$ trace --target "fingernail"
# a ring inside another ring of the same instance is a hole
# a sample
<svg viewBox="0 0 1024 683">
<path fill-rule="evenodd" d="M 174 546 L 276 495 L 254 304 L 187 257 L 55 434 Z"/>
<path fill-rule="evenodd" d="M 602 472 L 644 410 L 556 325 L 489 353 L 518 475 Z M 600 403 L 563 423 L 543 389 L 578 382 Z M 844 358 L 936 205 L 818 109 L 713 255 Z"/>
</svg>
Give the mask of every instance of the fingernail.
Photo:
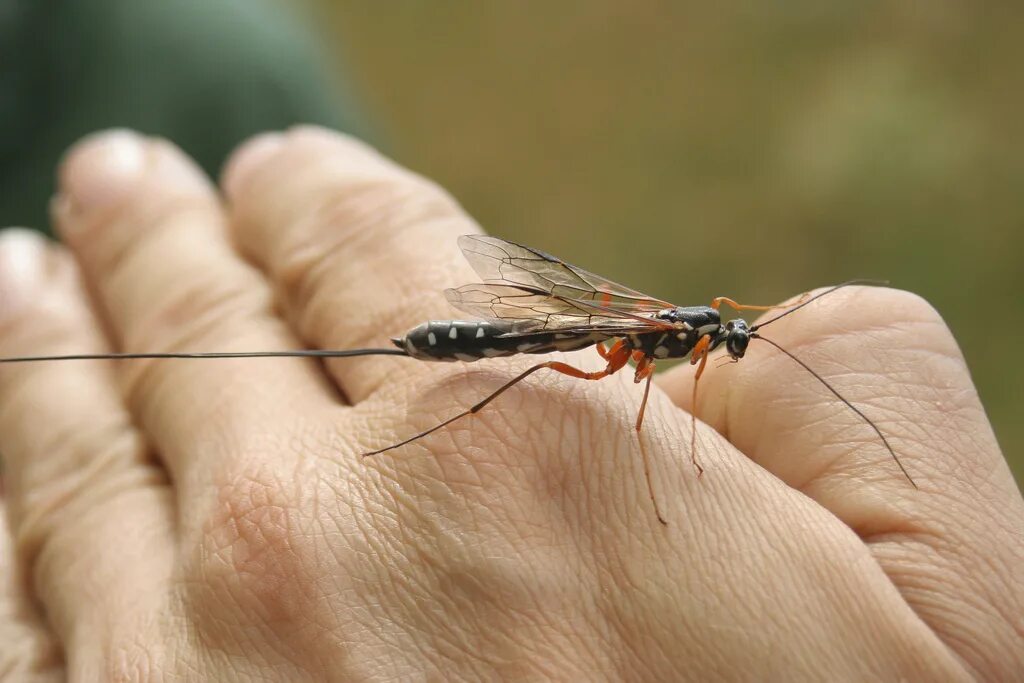
<svg viewBox="0 0 1024 683">
<path fill-rule="evenodd" d="M 48 246 L 45 238 L 37 232 L 24 228 L 11 228 L 0 231 L 0 319 L 8 317 L 34 299 L 49 276 Z"/>
<path fill-rule="evenodd" d="M 250 179 L 254 172 L 276 153 L 284 145 L 284 136 L 279 133 L 264 133 L 243 144 L 237 151 L 232 154 L 225 166 L 222 176 L 222 184 L 228 197 L 235 196 Z"/>
<path fill-rule="evenodd" d="M 109 206 L 120 200 L 132 189 L 145 167 L 145 156 L 144 141 L 138 134 L 125 130 L 110 130 L 90 136 L 77 143 L 69 150 L 60 171 L 60 194 L 73 205 L 76 212 L 87 213 Z"/>
</svg>

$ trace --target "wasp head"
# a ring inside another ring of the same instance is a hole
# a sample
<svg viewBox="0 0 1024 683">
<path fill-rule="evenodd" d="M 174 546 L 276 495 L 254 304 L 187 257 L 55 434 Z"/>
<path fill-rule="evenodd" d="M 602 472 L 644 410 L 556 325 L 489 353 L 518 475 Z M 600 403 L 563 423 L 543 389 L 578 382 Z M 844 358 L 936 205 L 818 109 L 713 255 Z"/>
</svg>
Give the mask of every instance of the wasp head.
<svg viewBox="0 0 1024 683">
<path fill-rule="evenodd" d="M 721 333 L 721 335 L 725 343 L 728 354 L 735 360 L 741 359 L 744 355 L 750 339 L 751 332 L 745 320 L 741 319 L 735 319 L 726 323 Z"/>
</svg>

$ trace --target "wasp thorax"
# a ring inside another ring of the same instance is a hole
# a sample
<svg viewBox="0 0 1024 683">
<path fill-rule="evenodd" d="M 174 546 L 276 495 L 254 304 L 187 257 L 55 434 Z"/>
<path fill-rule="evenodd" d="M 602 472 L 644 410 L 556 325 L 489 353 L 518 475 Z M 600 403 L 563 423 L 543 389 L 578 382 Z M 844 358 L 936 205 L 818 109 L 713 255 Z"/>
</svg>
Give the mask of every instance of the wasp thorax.
<svg viewBox="0 0 1024 683">
<path fill-rule="evenodd" d="M 734 319 L 727 323 L 724 330 L 726 346 L 727 351 L 731 357 L 738 360 L 744 356 L 750 337 L 750 330 L 745 320 L 741 319 Z"/>
</svg>

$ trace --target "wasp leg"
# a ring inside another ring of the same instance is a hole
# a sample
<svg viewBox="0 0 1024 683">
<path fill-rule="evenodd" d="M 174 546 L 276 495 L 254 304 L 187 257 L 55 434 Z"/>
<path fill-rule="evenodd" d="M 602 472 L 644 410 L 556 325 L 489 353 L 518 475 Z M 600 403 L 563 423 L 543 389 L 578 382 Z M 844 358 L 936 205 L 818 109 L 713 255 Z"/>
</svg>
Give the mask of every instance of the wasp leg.
<svg viewBox="0 0 1024 683">
<path fill-rule="evenodd" d="M 649 494 L 656 517 L 661 524 L 667 526 L 668 524 L 664 518 L 659 508 L 651 479 L 649 461 L 644 443 L 642 439 L 638 439 L 641 452 L 644 475 Z M 638 366 L 637 376 L 639 377 L 641 372 L 645 373 L 646 379 L 644 393 L 636 423 L 636 430 L 639 436 L 648 399 L 651 382 L 653 376 L 654 362 L 649 362 L 642 371 Z"/>
<path fill-rule="evenodd" d="M 642 354 L 638 361 L 634 379 L 636 384 L 646 379 L 643 396 L 635 425 L 635 428 L 639 436 L 643 422 L 655 365 L 654 361 L 648 356 Z M 641 451 L 643 468 L 646 483 L 654 511 L 659 522 L 667 527 L 667 522 L 662 515 L 658 505 L 651 480 L 649 460 L 642 438 L 639 442 Z M 636 360 L 636 351 L 633 356 Z"/>
<path fill-rule="evenodd" d="M 639 383 L 645 379 L 647 380 L 643 399 L 636 424 L 636 430 L 639 431 L 643 421 L 643 417 L 649 391 L 651 377 L 652 377 L 655 365 L 654 361 L 648 356 L 642 356 L 637 365 L 634 378 L 634 383 Z"/>
<path fill-rule="evenodd" d="M 587 372 L 558 361 L 549 361 L 532 366 L 507 382 L 489 395 L 468 409 L 428 429 L 402 441 L 374 451 L 364 453 L 363 457 L 373 456 L 408 444 L 441 429 L 459 419 L 478 412 L 510 388 L 538 370 L 549 369 L 576 378 L 590 380 L 599 380 L 614 373 L 627 364 L 631 354 L 629 349 L 620 339 L 608 352 L 608 364 L 604 370 L 593 372 Z"/>
<path fill-rule="evenodd" d="M 695 374 L 692 392 L 691 411 L 691 461 L 697 471 L 698 478 L 702 475 L 704 470 L 697 459 L 696 446 L 696 420 L 698 383 L 707 363 L 711 339 L 711 335 L 704 335 L 697 343 L 691 353 L 691 365 L 700 363 Z"/>
<path fill-rule="evenodd" d="M 748 310 L 755 310 L 764 311 L 777 309 L 788 308 L 801 304 L 811 295 L 809 291 L 800 297 L 797 301 L 785 304 L 769 305 L 754 305 L 740 304 L 728 297 L 717 297 L 712 300 L 711 307 L 717 310 L 724 304 L 737 311 Z"/>
</svg>

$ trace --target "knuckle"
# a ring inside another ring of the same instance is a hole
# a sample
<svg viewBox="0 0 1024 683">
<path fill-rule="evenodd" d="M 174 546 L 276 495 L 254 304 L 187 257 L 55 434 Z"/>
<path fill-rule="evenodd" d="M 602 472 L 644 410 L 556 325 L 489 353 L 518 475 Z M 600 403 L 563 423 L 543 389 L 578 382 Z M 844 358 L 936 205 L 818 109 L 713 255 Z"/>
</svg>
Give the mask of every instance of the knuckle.
<svg viewBox="0 0 1024 683">
<path fill-rule="evenodd" d="M 306 225 L 290 232 L 289 241 L 275 254 L 274 277 L 290 310 L 302 312 L 306 316 L 299 325 L 309 333 L 310 323 L 322 323 L 319 312 L 336 309 L 339 304 L 358 304 L 368 292 L 389 291 L 391 302 L 416 300 L 421 313 L 400 318 L 411 321 L 423 315 L 423 290 L 435 292 L 439 307 L 444 303 L 439 291 L 449 284 L 450 272 L 438 266 L 437 260 L 422 259 L 423 244 L 433 232 L 439 241 L 475 229 L 455 202 L 439 188 L 424 182 L 388 181 L 336 191 L 305 219 Z M 386 323 L 405 311 L 370 309 L 363 314 L 380 314 Z M 403 291 L 412 281 L 421 286 L 415 293 Z M 363 286 L 357 289 L 336 285 L 359 281 Z M 437 288 L 423 284 L 428 279 L 437 281 Z M 401 267 L 405 277 L 395 277 Z"/>
<path fill-rule="evenodd" d="M 410 175 L 363 181 L 359 184 L 333 188 L 300 220 L 301 224 L 286 232 L 290 242 L 282 245 L 274 267 L 279 280 L 287 292 L 301 292 L 306 279 L 310 273 L 322 267 L 357 262 L 381 252 L 381 243 L 397 242 L 407 229 L 465 216 L 454 200 L 435 184 Z"/>
<path fill-rule="evenodd" d="M 235 338 L 240 343 L 252 330 L 251 321 L 272 316 L 272 299 L 266 288 L 228 280 L 211 273 L 199 273 L 187 283 L 164 294 L 151 309 L 132 321 L 124 330 L 123 346 L 131 351 L 169 353 L 199 351 L 236 350 L 225 345 Z M 145 404 L 145 399 L 168 378 L 182 376 L 183 368 L 159 358 L 137 360 L 121 368 L 121 388 L 128 405 L 137 407 Z M 202 372 L 203 368 L 188 368 L 185 372 Z"/>
<path fill-rule="evenodd" d="M 402 171 L 333 188 L 326 193 L 316 214 L 319 223 L 330 230 L 359 234 L 369 231 L 396 229 L 430 220 L 464 215 L 452 196 L 435 183 L 415 174 Z"/>
<path fill-rule="evenodd" d="M 167 351 L 180 350 L 204 341 L 215 333 L 221 334 L 224 329 L 268 314 L 272 307 L 272 297 L 266 287 L 227 276 L 220 271 L 197 268 L 185 273 L 176 284 L 163 290 L 153 301 L 150 307 L 142 311 L 126 328 L 124 342 L 128 348 Z"/>
<path fill-rule="evenodd" d="M 32 468 L 32 478 L 28 479 L 25 472 L 13 471 L 18 480 L 12 482 L 12 490 L 19 492 L 10 502 L 11 525 L 15 532 L 18 553 L 29 566 L 41 567 L 42 558 L 46 557 L 53 544 L 60 544 L 67 538 L 58 538 L 58 532 L 67 537 L 72 527 L 90 524 L 101 507 L 122 494 L 144 486 L 161 485 L 164 481 L 162 472 L 146 462 L 145 446 L 139 435 L 130 428 L 124 415 L 109 421 L 87 425 L 78 424 L 50 430 L 38 445 L 38 452 L 46 454 L 47 461 Z"/>
<path fill-rule="evenodd" d="M 144 188 L 130 199 L 119 202 L 92 220 L 74 242 L 74 249 L 81 255 L 91 271 L 106 275 L 120 272 L 136 259 L 136 255 L 169 231 L 180 229 L 181 223 L 192 220 L 204 220 L 209 216 L 216 215 L 217 209 L 215 198 L 208 193 L 172 193 Z"/>
<path fill-rule="evenodd" d="M 192 611 L 200 620 L 204 614 L 215 615 L 215 621 L 200 626 L 212 629 L 221 628 L 224 615 L 231 615 L 240 623 L 252 622 L 253 618 L 264 623 L 295 623 L 311 612 L 309 589 L 313 581 L 311 562 L 302 531 L 304 520 L 285 489 L 285 477 L 268 469 L 249 465 L 229 476 L 218 486 L 214 506 L 200 532 L 196 551 L 186 571 L 197 580 L 188 582 L 187 601 L 200 608 Z M 221 609 L 210 609 L 214 604 Z"/>
</svg>

